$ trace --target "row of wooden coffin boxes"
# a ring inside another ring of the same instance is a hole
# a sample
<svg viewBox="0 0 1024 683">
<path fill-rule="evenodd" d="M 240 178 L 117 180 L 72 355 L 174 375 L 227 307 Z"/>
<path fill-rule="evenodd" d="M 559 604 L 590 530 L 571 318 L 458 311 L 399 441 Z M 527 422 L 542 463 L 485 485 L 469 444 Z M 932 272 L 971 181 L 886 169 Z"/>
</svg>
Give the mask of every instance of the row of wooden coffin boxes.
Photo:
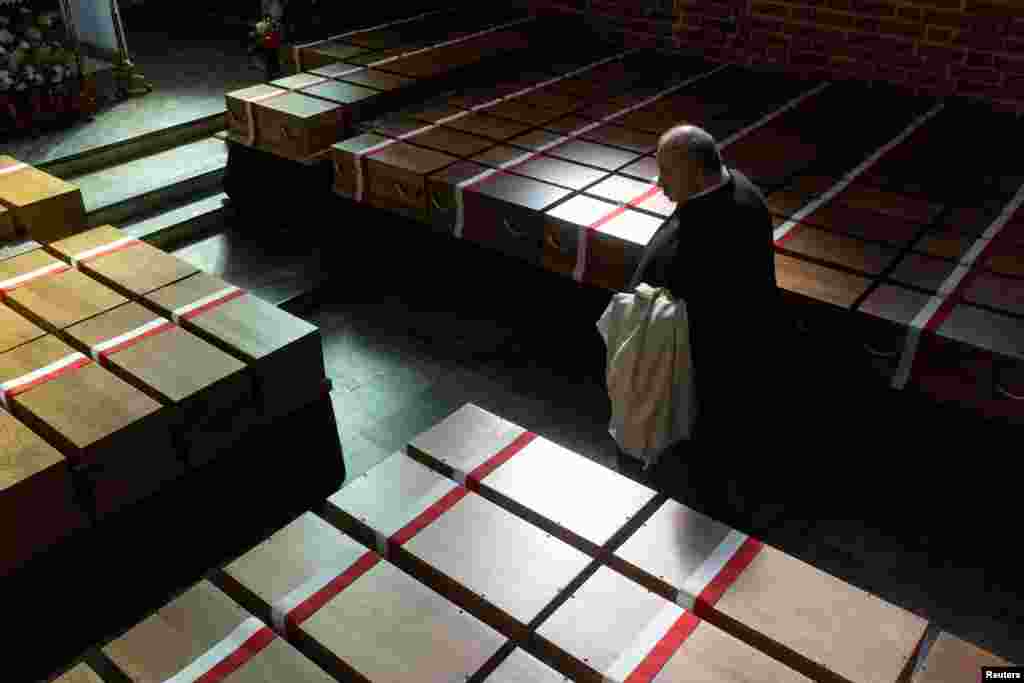
<svg viewBox="0 0 1024 683">
<path fill-rule="evenodd" d="M 526 48 L 529 44 L 527 37 L 516 31 L 500 31 L 474 41 L 471 45 L 447 46 L 442 53 L 427 53 L 399 59 L 388 66 L 389 72 L 315 57 L 306 67 L 312 70 L 262 84 L 230 92 L 225 95 L 229 131 L 238 141 L 259 146 L 290 159 L 305 160 L 326 150 L 332 144 L 350 135 L 353 123 L 361 119 L 365 110 L 384 107 L 410 88 L 503 52 Z M 391 73 L 396 69 L 405 74 Z M 348 77 L 352 82 L 339 80 Z"/>
<path fill-rule="evenodd" d="M 85 513 L 101 518 L 147 495 L 191 466 L 200 466 L 237 441 L 250 428 L 273 421 L 316 400 L 327 388 L 320 329 L 159 249 L 130 238 L 111 226 L 104 226 L 0 262 L 0 344 L 1 450 L 11 467 L 0 472 L 0 538 L 17 538 L 18 542 L 0 549 L 0 574 L 6 573 L 80 521 L 83 512 L 72 496 L 72 484 L 85 480 L 93 498 Z M 23 523 L 27 518 L 39 527 L 28 531 Z M 21 527 L 6 533 L 16 519 Z"/>
<path fill-rule="evenodd" d="M 469 403 L 331 497 L 317 514 L 308 512 L 102 649 L 99 659 L 136 681 L 201 680 L 208 671 L 233 672 L 230 680 L 349 681 L 663 681 L 813 681 L 938 683 L 977 679 L 981 666 L 1006 666 L 1006 662 L 944 632 L 928 647 L 937 631 L 923 620 Z"/>
</svg>

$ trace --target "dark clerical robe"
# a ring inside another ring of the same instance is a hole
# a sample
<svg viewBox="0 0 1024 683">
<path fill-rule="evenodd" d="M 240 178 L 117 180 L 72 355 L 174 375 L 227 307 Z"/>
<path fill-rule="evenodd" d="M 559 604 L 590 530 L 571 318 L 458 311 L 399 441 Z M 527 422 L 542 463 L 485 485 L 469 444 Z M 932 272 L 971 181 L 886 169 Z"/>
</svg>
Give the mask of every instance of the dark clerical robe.
<svg viewBox="0 0 1024 683">
<path fill-rule="evenodd" d="M 772 399 L 780 384 L 774 379 L 777 360 L 775 349 L 791 328 L 781 320 L 775 265 L 771 218 L 762 194 L 742 173 L 730 169 L 730 179 L 722 186 L 681 204 L 649 241 L 629 289 L 641 282 L 669 288 L 673 295 L 686 301 L 699 415 L 692 440 L 715 448 L 741 440 L 757 442 L 767 437 L 778 403 Z"/>
</svg>

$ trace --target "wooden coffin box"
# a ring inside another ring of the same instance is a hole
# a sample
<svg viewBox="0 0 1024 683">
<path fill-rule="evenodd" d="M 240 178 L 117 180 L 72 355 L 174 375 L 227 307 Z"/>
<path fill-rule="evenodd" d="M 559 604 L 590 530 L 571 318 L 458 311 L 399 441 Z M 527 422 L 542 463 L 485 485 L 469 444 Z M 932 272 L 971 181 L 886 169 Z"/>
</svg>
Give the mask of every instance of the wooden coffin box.
<svg viewBox="0 0 1024 683">
<path fill-rule="evenodd" d="M 697 615 L 817 681 L 854 683 L 908 680 L 928 623 L 924 620 L 670 499 L 615 552 L 610 565 L 653 591 L 693 611 Z"/>
<path fill-rule="evenodd" d="M 568 189 L 516 175 L 493 170 L 475 180 L 470 180 L 455 187 L 456 233 L 467 239 L 535 265 L 540 265 L 542 260 L 544 227 L 544 209 L 571 193 Z"/>
<path fill-rule="evenodd" d="M 343 40 L 335 40 L 315 44 L 310 46 L 298 48 L 299 61 L 296 65 L 298 71 L 311 71 L 341 62 L 354 57 L 371 53 L 370 48 L 349 43 Z"/>
<path fill-rule="evenodd" d="M 472 162 L 457 162 L 432 175 L 427 177 L 427 191 L 429 203 L 430 224 L 436 231 L 449 235 L 453 233 L 457 215 L 456 193 L 458 184 L 470 181 L 481 174 L 488 171 L 488 167 Z"/>
<path fill-rule="evenodd" d="M 186 329 L 250 366 L 264 423 L 290 413 L 315 400 L 320 395 L 326 374 L 319 328 L 207 273 L 199 273 L 146 296 L 141 303 L 172 319 Z"/>
<path fill-rule="evenodd" d="M 40 249 L 0 262 L 0 293 L 7 305 L 46 330 L 56 333 L 72 325 L 126 303 L 127 298 L 81 271 L 75 270 L 55 257 Z"/>
<path fill-rule="evenodd" d="M 556 538 L 399 452 L 393 455 L 329 498 L 323 513 L 340 526 L 365 539 L 374 539 L 374 547 L 396 564 L 510 638 L 524 639 L 532 622 L 577 578 L 590 562 L 590 558 Z"/>
<path fill-rule="evenodd" d="M 40 338 L 46 335 L 46 331 L 6 306 L 0 305 L 0 353 L 3 353 L 23 344 Z"/>
<path fill-rule="evenodd" d="M 85 226 L 85 210 L 80 188 L 21 162 L 9 156 L 0 155 L 0 204 L 10 211 L 10 215 L 16 228 L 36 242 L 48 243 L 76 233 Z"/>
<path fill-rule="evenodd" d="M 62 674 L 52 679 L 51 683 L 104 683 L 95 670 L 86 663 L 83 662 L 78 664 Z"/>
<path fill-rule="evenodd" d="M 55 337 L 49 335 L 0 354 L 0 395 L 7 410 L 64 455 L 89 486 L 96 515 L 101 517 L 154 492 L 164 483 L 180 475 L 184 468 L 173 445 L 168 414 L 159 403 L 100 366 Z"/>
<path fill-rule="evenodd" d="M 677 605 L 631 581 L 603 565 L 575 591 L 570 598 L 540 625 L 531 643 L 541 658 L 578 683 L 592 683 L 648 681 L 652 683 L 674 683 L 680 681 L 758 681 L 764 683 L 811 683 L 809 679 Z"/>
<path fill-rule="evenodd" d="M 305 160 L 322 152 L 346 135 L 350 125 L 350 119 L 344 106 L 297 92 L 290 93 L 252 104 L 260 147 L 286 158 L 294 160 Z"/>
<path fill-rule="evenodd" d="M 329 78 L 323 75 L 306 72 L 300 73 L 274 80 L 269 82 L 270 86 L 290 91 L 298 91 L 313 86 L 329 82 Z M 350 68 L 358 68 L 351 65 Z"/>
<path fill-rule="evenodd" d="M 109 224 L 54 243 L 45 247 L 51 253 L 125 296 L 136 300 L 148 293 L 197 273 L 198 269 L 192 265 L 151 245 L 131 237 Z"/>
<path fill-rule="evenodd" d="M 982 667 L 1009 667 L 1013 664 L 968 642 L 960 639 L 947 632 L 941 632 L 930 647 L 926 657 L 913 677 L 913 683 L 955 683 L 961 681 L 984 680 L 981 676 Z"/>
<path fill-rule="evenodd" d="M 252 378 L 244 363 L 134 301 L 69 328 L 65 331 L 71 343 L 117 376 L 165 406 L 178 443 L 189 463 L 194 466 L 202 465 L 235 443 L 260 417 L 260 406 L 255 398 Z"/>
<path fill-rule="evenodd" d="M 453 478 L 492 501 L 592 556 L 602 555 L 618 540 L 622 540 L 645 520 L 661 502 L 655 491 L 472 404 L 466 404 L 429 430 L 418 435 L 409 443 L 408 454 L 442 474 Z M 578 494 L 566 497 L 566 483 L 571 481 Z"/>
<path fill-rule="evenodd" d="M 210 582 L 203 580 L 103 648 L 102 652 L 126 679 L 138 683 L 153 681 L 208 681 L 229 679 L 234 683 L 265 683 L 269 681 L 287 681 L 295 683 L 333 683 L 331 677 L 287 642 L 277 637 L 269 627 L 250 615 Z"/>
<path fill-rule="evenodd" d="M 11 240 L 15 238 L 17 234 L 17 230 L 14 221 L 12 213 L 0 204 L 0 241 Z"/>
<path fill-rule="evenodd" d="M 323 82 L 305 87 L 298 91 L 303 94 L 336 104 L 344 108 L 347 121 L 351 123 L 366 118 L 374 111 L 387 103 L 391 93 L 343 81 L 328 79 Z M 330 143 L 336 142 L 341 138 L 337 138 Z"/>
<path fill-rule="evenodd" d="M 368 154 L 362 156 L 365 173 L 365 197 L 370 205 L 405 215 L 425 223 L 429 222 L 429 200 L 427 194 L 427 177 L 458 160 L 447 154 L 401 142 L 397 142 L 379 148 Z"/>
<path fill-rule="evenodd" d="M 38 553 L 85 526 L 88 520 L 73 487 L 73 480 L 67 461 L 60 453 L 4 410 L 0 408 L 0 578 L 19 568 Z"/>
<path fill-rule="evenodd" d="M 366 88 L 370 88 L 378 91 L 387 92 L 409 87 L 415 84 L 415 80 L 382 70 L 370 68 L 354 70 L 348 70 L 335 77 L 341 81 Z"/>
<path fill-rule="evenodd" d="M 517 647 L 490 673 L 486 675 L 481 679 L 487 683 L 565 683 L 567 679 L 562 673 L 545 664 L 525 650 Z"/>
<path fill-rule="evenodd" d="M 381 146 L 392 144 L 392 138 L 372 133 L 366 133 L 332 145 L 331 153 L 334 170 L 334 192 L 341 196 L 358 201 L 364 201 L 366 197 L 366 168 L 365 157 Z"/>
<path fill-rule="evenodd" d="M 627 204 L 634 208 L 654 214 L 663 219 L 668 218 L 675 210 L 676 204 L 670 200 L 658 189 L 650 183 L 643 182 L 627 176 L 615 174 L 596 184 L 586 189 L 585 194 L 616 204 Z"/>
<path fill-rule="evenodd" d="M 227 122 L 230 135 L 236 140 L 248 145 L 254 145 L 260 142 L 253 107 L 254 103 L 287 94 L 287 89 L 264 84 L 254 86 L 226 93 Z"/>
<path fill-rule="evenodd" d="M 410 682 L 467 680 L 505 643 L 506 639 L 477 619 L 311 513 L 306 513 L 223 570 L 222 582 L 228 592 L 252 612 L 262 616 L 301 650 L 341 680 Z"/>
<path fill-rule="evenodd" d="M 635 271 L 647 243 L 662 224 L 663 219 L 622 206 L 583 196 L 577 196 L 545 213 L 543 265 L 548 270 L 573 277 L 578 281 L 616 291 L 624 289 Z"/>
</svg>

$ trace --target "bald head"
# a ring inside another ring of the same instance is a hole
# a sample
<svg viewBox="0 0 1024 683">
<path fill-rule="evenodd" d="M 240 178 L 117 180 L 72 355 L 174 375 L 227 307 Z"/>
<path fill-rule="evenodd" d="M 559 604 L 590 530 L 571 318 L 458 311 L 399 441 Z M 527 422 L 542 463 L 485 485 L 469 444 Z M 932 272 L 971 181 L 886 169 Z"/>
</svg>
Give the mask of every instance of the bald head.
<svg viewBox="0 0 1024 683">
<path fill-rule="evenodd" d="M 693 125 L 680 125 L 667 130 L 659 139 L 657 158 L 659 169 L 659 182 L 665 193 L 671 200 L 679 202 L 709 186 L 719 181 L 723 170 L 723 165 L 716 141 L 707 131 Z"/>
</svg>

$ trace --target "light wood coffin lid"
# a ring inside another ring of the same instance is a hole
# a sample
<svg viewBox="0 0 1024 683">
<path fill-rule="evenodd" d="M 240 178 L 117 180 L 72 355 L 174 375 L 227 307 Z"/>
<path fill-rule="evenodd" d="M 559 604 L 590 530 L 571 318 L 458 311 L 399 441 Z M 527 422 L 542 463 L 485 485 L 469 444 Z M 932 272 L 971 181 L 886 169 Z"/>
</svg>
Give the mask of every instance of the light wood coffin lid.
<svg viewBox="0 0 1024 683">
<path fill-rule="evenodd" d="M 0 496 L 6 490 L 19 484 L 42 472 L 54 467 L 61 466 L 65 463 L 65 457 L 0 407 Z"/>
<path fill-rule="evenodd" d="M 37 318 L 40 322 L 58 331 L 128 302 L 126 297 L 83 272 L 74 269 L 31 280 L 7 295 L 7 302 L 25 315 Z"/>
<path fill-rule="evenodd" d="M 504 638 L 423 585 L 383 560 L 312 513 L 306 513 L 225 569 L 226 575 L 256 596 L 267 608 L 319 574 L 341 575 L 366 554 L 379 558 L 376 564 L 301 624 L 299 628 L 343 661 L 373 680 L 413 681 L 430 680 L 458 680 L 458 674 L 473 674 L 504 642 Z"/>
<path fill-rule="evenodd" d="M 0 283 L 29 274 L 43 268 L 60 266 L 65 268 L 67 265 L 41 248 L 37 248 L 7 259 L 0 260 Z M 0 291 L 0 300 L 6 295 Z"/>
<path fill-rule="evenodd" d="M 8 351 L 19 345 L 26 343 L 44 336 L 46 332 L 27 319 L 6 306 L 0 304 L 0 354 Z"/>
<path fill-rule="evenodd" d="M 44 383 L 14 397 L 11 404 L 16 403 L 61 434 L 77 448 L 83 449 L 161 409 L 160 404 L 93 362 Z M 75 352 L 73 348 L 56 338 L 48 335 L 0 356 L 0 382 L 11 380 L 53 363 Z"/>
<path fill-rule="evenodd" d="M 196 327 L 221 340 L 251 361 L 260 359 L 294 342 L 318 331 L 317 327 L 266 302 L 248 293 L 189 320 Z M 145 297 L 167 315 L 173 310 L 225 289 L 229 284 L 214 276 L 202 272 L 151 293 Z"/>
<path fill-rule="evenodd" d="M 517 647 L 491 674 L 485 677 L 486 683 L 564 683 L 569 680 L 561 673 L 550 667 L 522 649 Z"/>
<path fill-rule="evenodd" d="M 112 354 L 108 361 L 123 368 L 176 404 L 220 380 L 246 369 L 244 363 L 179 327 L 175 326 L 168 330 L 147 338 L 135 345 Z M 85 349 L 91 349 L 96 345 L 124 334 L 161 317 L 137 303 L 132 302 L 67 329 L 67 333 Z"/>
<path fill-rule="evenodd" d="M 596 673 L 610 675 L 612 680 L 625 681 L 629 675 L 677 621 L 686 618 L 696 622 L 696 627 L 668 660 L 654 681 L 666 683 L 681 681 L 716 681 L 772 683 L 808 683 L 808 679 L 710 624 L 690 615 L 680 607 L 648 591 L 607 567 L 602 567 L 537 629 L 540 636 L 584 663 Z"/>
<path fill-rule="evenodd" d="M 1011 663 L 961 639 L 943 631 L 934 642 L 921 668 L 914 677 L 914 683 L 959 683 L 963 681 L 979 680 L 982 666 L 1013 666 Z"/>
<path fill-rule="evenodd" d="M 115 241 L 128 238 L 128 234 L 111 225 L 107 224 L 77 234 L 43 246 L 46 251 L 69 263 L 71 262 L 71 257 L 96 247 L 111 243 Z"/>
<path fill-rule="evenodd" d="M 140 296 L 159 288 L 173 283 L 199 272 L 199 269 L 185 261 L 144 242 L 138 242 L 130 248 L 116 251 L 80 264 L 81 269 L 134 295 Z"/>
<path fill-rule="evenodd" d="M 483 479 L 482 484 L 599 547 L 603 545 L 657 495 L 655 491 L 537 435 L 529 444 Z M 409 448 L 445 466 L 468 474 L 485 458 L 496 455 L 527 432 L 523 428 L 472 404 L 466 404 L 429 430 L 415 437 Z M 565 483 L 571 481 L 578 494 L 574 496 L 565 496 Z"/>
<path fill-rule="evenodd" d="M 80 663 L 62 675 L 52 681 L 52 683 L 105 683 L 87 663 Z"/>
<path fill-rule="evenodd" d="M 17 171 L 0 174 L 0 201 L 10 207 L 19 208 L 67 193 L 80 192 L 79 188 L 29 165 Z M 20 162 L 10 156 L 0 155 L 0 170 Z"/>
<path fill-rule="evenodd" d="M 103 652 L 133 681 L 163 681 L 178 673 L 229 635 L 250 616 L 227 596 L 207 581 L 203 580 L 176 599 L 103 648 Z M 230 676 L 231 683 L 333 683 L 333 679 L 282 639 L 275 637 L 266 647 Z"/>
</svg>

